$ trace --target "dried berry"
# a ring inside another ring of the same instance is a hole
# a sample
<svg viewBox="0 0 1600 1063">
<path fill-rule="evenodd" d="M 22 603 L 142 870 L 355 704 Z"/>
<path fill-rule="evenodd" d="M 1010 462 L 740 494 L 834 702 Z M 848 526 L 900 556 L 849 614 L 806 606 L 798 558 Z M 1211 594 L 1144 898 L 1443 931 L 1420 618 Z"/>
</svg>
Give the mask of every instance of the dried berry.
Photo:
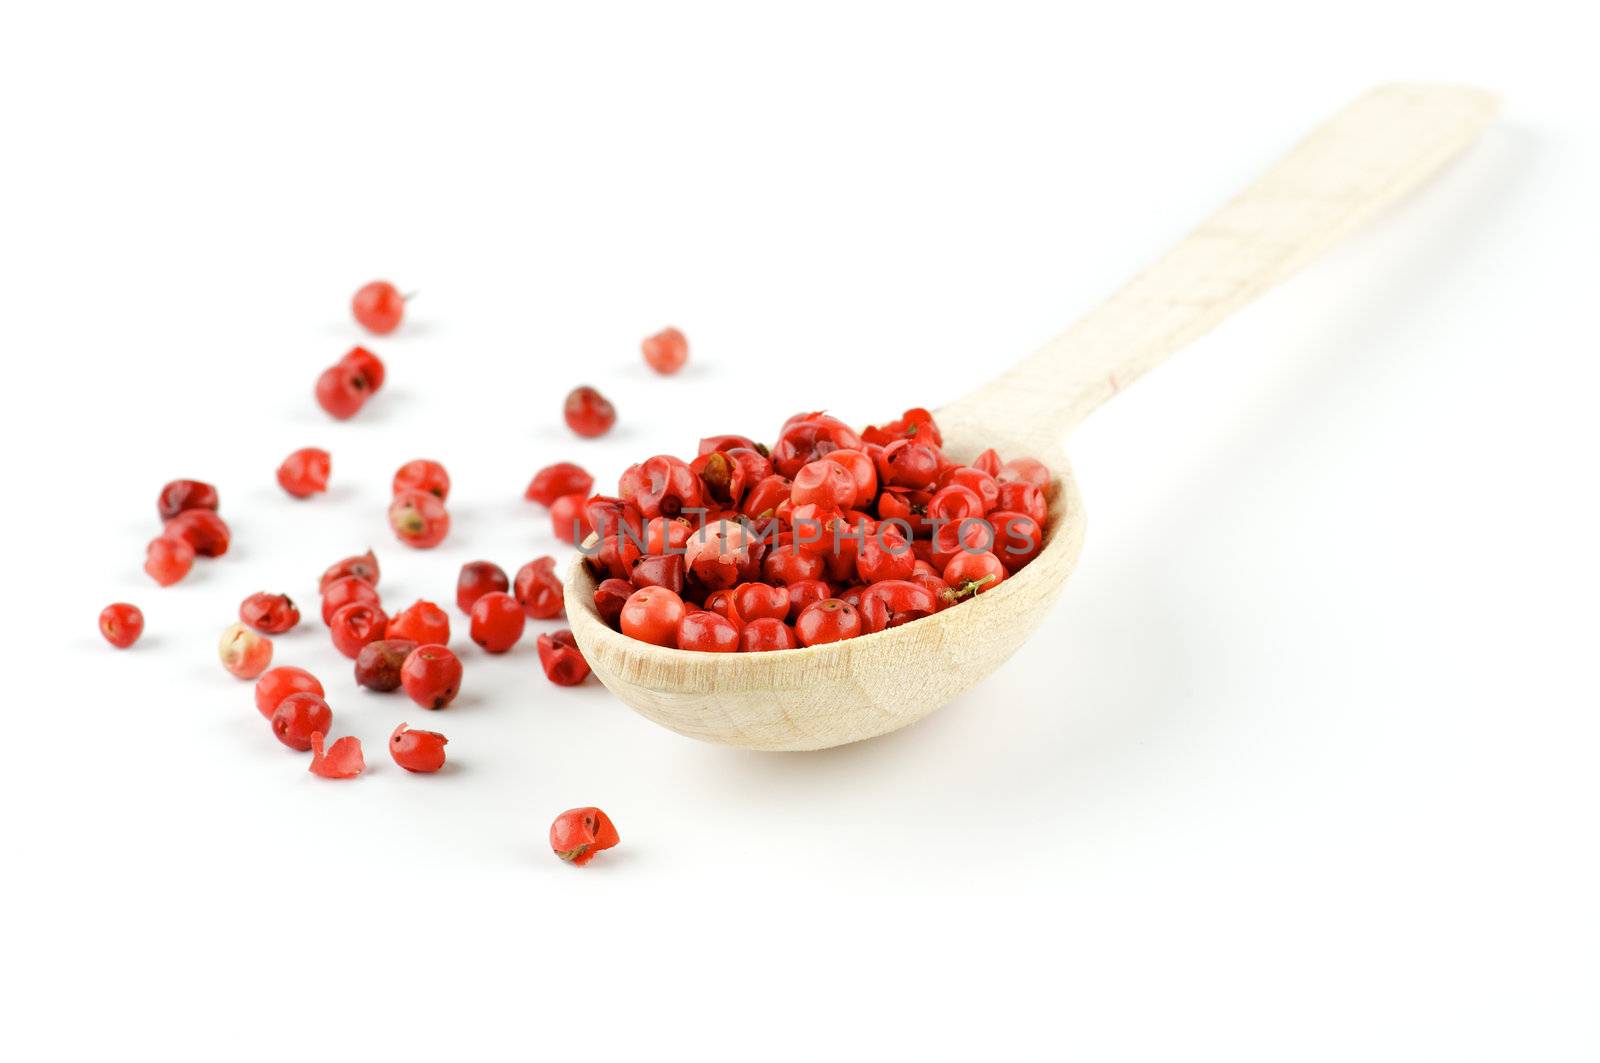
<svg viewBox="0 0 1600 1063">
<path fill-rule="evenodd" d="M 126 603 L 115 603 L 104 608 L 99 615 L 99 628 L 104 638 L 113 646 L 119 648 L 127 648 L 137 641 L 143 631 L 144 621 L 142 611 L 136 606 Z"/>
<path fill-rule="evenodd" d="M 620 839 L 617 830 L 605 813 L 593 806 L 566 811 L 557 817 L 550 828 L 550 843 L 553 851 L 561 860 L 580 866 L 586 865 L 599 852 L 617 845 Z"/>
<path fill-rule="evenodd" d="M 387 281 L 375 281 L 365 285 L 356 292 L 352 299 L 352 313 L 356 321 L 369 331 L 382 336 L 394 331 L 402 320 L 407 299 L 393 284 Z"/>
<path fill-rule="evenodd" d="M 555 558 L 546 556 L 534 560 L 523 566 L 517 573 L 514 584 L 515 596 L 530 619 L 552 619 L 564 614 L 564 592 L 561 580 L 555 575 Z"/>
<path fill-rule="evenodd" d="M 271 728 L 274 735 L 284 744 L 295 750 L 306 751 L 312 749 L 312 734 L 326 734 L 331 727 L 332 713 L 327 703 L 320 695 L 307 691 L 288 695 L 279 702 L 271 717 Z"/>
<path fill-rule="evenodd" d="M 257 631 L 267 634 L 281 634 L 293 628 L 300 621 L 300 613 L 294 602 L 287 595 L 258 592 L 251 595 L 242 602 L 239 609 L 240 620 Z"/>
<path fill-rule="evenodd" d="M 459 692 L 463 671 L 459 659 L 444 645 L 420 645 L 408 655 L 402 667 L 402 684 L 408 696 L 419 705 L 428 709 L 441 709 L 447 706 Z"/>
<path fill-rule="evenodd" d="M 291 694 L 309 692 L 321 698 L 325 693 L 322 684 L 309 671 L 293 666 L 279 666 L 266 671 L 257 680 L 254 693 L 256 707 L 264 717 L 271 719 L 279 703 Z"/>
<path fill-rule="evenodd" d="M 563 686 L 579 685 L 590 674 L 590 669 L 570 630 L 562 629 L 557 631 L 540 634 L 537 640 L 537 650 L 541 666 L 550 682 Z"/>
<path fill-rule="evenodd" d="M 250 630 L 242 623 L 234 623 L 225 630 L 219 642 L 218 655 L 225 669 L 238 678 L 247 679 L 256 679 L 266 670 L 272 658 L 273 646 L 271 640 Z"/>
<path fill-rule="evenodd" d="M 163 521 L 169 520 L 186 510 L 201 509 L 216 511 L 219 507 L 218 493 L 215 487 L 207 483 L 194 480 L 175 480 L 164 485 L 158 497 L 158 513 Z"/>
<path fill-rule="evenodd" d="M 356 682 L 363 687 L 380 692 L 389 692 L 400 688 L 402 684 L 402 668 L 405 660 L 418 644 L 408 639 L 390 639 L 386 638 L 364 644 L 356 656 L 354 673 Z"/>
<path fill-rule="evenodd" d="M 444 748 L 448 741 L 444 735 L 431 731 L 409 729 L 405 723 L 400 723 L 392 733 L 389 742 L 389 751 L 395 763 L 408 771 L 416 773 L 431 773 L 439 771 L 445 764 L 446 757 Z"/>
</svg>

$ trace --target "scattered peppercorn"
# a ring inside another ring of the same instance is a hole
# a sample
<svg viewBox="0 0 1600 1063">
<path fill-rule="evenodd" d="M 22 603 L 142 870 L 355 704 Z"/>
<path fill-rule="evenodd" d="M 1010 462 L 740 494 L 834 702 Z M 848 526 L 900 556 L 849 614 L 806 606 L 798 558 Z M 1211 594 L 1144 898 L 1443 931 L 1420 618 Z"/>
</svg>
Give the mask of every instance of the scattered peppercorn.
<svg viewBox="0 0 1600 1063">
<path fill-rule="evenodd" d="M 142 612 L 138 607 L 127 603 L 114 603 L 104 608 L 99 615 L 99 629 L 106 640 L 112 645 L 120 649 L 130 647 L 141 636 L 144 626 L 144 620 Z"/>
<path fill-rule="evenodd" d="M 616 846 L 620 840 L 617 830 L 607 815 L 595 806 L 569 810 L 557 816 L 550 829 L 550 847 L 561 860 L 584 867 L 597 853 Z"/>
</svg>

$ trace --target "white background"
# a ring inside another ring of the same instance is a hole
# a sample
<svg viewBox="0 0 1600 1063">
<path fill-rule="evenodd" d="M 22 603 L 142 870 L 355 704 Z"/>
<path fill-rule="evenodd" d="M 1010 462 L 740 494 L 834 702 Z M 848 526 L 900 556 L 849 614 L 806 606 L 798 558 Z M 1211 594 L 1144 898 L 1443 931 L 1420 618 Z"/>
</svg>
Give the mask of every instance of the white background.
<svg viewBox="0 0 1600 1063">
<path fill-rule="evenodd" d="M 173 1058 L 427 1054 L 463 1058 L 689 1051 L 733 1058 L 1046 1054 L 1092 1059 L 1595 1059 L 1596 1050 L 1596 437 L 1595 262 L 1600 164 L 1593 40 L 1570 6 L 1390 3 L 1291 4 L 943 5 L 12 5 L 0 19 L 0 324 L 11 519 L 7 520 L 4 1002 L 14 1059 L 120 1054 L 146 1044 Z M 466 692 L 442 715 L 356 690 L 314 615 L 322 566 L 373 544 L 387 604 L 451 599 L 458 565 L 485 556 L 510 570 L 557 545 L 521 489 L 538 466 L 577 459 L 609 485 L 626 462 L 726 430 L 768 436 L 789 412 L 824 406 L 857 424 L 958 397 L 1087 310 L 1360 89 L 1387 78 L 1466 80 L 1503 93 L 1505 120 L 1441 180 L 1155 373 L 1084 426 L 1070 447 L 1092 518 L 1082 565 L 1040 633 L 999 673 L 918 727 L 817 755 L 766 755 L 698 745 L 639 719 L 597 687 L 557 690 L 540 675 L 531 641 L 490 660 L 457 631 Z M 278 744 L 213 649 L 241 597 L 260 588 L 290 592 L 311 616 L 276 652 L 323 675 L 341 732 L 362 737 L 372 770 L 350 784 L 320 781 Z M 374 276 L 420 292 L 400 333 L 376 342 L 392 383 L 355 421 L 333 424 L 311 402 L 314 376 L 357 340 L 348 295 Z M 160 484 L 182 475 L 218 483 L 235 548 L 164 591 L 139 570 Z M 453 472 L 455 532 L 432 553 L 399 547 L 383 523 L 389 473 L 421 455 Z M 555 812 L 593 802 L 616 818 L 624 843 L 582 871 L 556 862 L 543 837 Z M 400 719 L 449 734 L 450 771 L 412 778 L 387 760 L 383 739 Z M 586 381 L 613 396 L 622 420 L 605 441 L 577 442 L 559 423 L 561 396 Z M 281 456 L 308 444 L 334 452 L 334 489 L 302 504 L 273 484 Z M 691 369 L 665 380 L 642 368 L 637 339 L 670 322 L 691 336 Z M 99 641 L 95 614 L 119 598 L 145 608 L 146 638 L 124 654 Z"/>
</svg>

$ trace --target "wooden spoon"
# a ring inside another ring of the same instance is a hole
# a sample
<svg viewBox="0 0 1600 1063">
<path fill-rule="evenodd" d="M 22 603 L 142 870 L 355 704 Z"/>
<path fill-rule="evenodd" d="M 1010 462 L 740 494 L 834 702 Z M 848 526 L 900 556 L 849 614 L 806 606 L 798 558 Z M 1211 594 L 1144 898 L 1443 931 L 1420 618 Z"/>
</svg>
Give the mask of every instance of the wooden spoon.
<svg viewBox="0 0 1600 1063">
<path fill-rule="evenodd" d="M 1035 456 L 1055 472 L 1044 549 L 1027 567 L 992 591 L 935 615 L 883 632 L 823 646 L 781 652 L 713 654 L 659 648 L 622 635 L 603 624 L 593 606 L 594 582 L 579 558 L 568 575 L 564 594 L 573 633 L 594 672 L 605 686 L 638 712 L 675 732 L 705 740 L 763 750 L 815 750 L 882 735 L 919 720 L 984 678 L 1010 656 L 1037 627 L 1075 565 L 1085 532 L 1084 508 L 1060 441 L 1089 413 L 1149 369 L 1430 176 L 1475 139 L 1497 109 L 1494 97 L 1471 88 L 1400 84 L 1371 89 L 1318 129 L 1256 182 L 1116 295 L 1006 374 L 936 413 L 949 455 L 967 461 L 989 445 L 1006 457 Z"/>
</svg>

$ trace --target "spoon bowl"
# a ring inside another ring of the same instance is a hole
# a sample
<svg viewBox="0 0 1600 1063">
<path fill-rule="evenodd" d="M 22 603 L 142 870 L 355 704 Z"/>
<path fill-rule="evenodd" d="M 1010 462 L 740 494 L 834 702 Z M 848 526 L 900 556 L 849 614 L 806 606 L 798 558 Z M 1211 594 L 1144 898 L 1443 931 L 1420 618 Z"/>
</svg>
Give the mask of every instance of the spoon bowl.
<svg viewBox="0 0 1600 1063">
<path fill-rule="evenodd" d="M 1113 297 L 1010 372 L 936 413 L 949 456 L 963 462 L 992 446 L 1005 458 L 1035 456 L 1054 474 L 1042 550 L 1031 562 L 992 590 L 931 616 L 874 634 L 803 649 L 757 653 L 701 653 L 658 647 L 623 635 L 603 623 L 594 607 L 595 582 L 579 557 L 565 580 L 565 601 L 573 633 L 592 670 L 605 686 L 641 715 L 688 737 L 761 750 L 812 750 L 873 738 L 917 721 L 982 680 L 1014 653 L 1040 624 L 1077 562 L 1085 534 L 1085 512 L 1061 441 L 1086 415 L 1150 368 L 1427 178 L 1474 140 L 1496 110 L 1494 98 L 1474 88 L 1392 84 L 1369 91 L 1316 131 L 1249 188 Z"/>
<path fill-rule="evenodd" d="M 1041 622 L 1077 561 L 1084 539 L 1083 504 L 1063 453 L 1033 453 L 1053 471 L 1043 549 L 1029 564 L 994 588 L 957 606 L 901 626 L 847 640 L 789 651 L 721 654 L 689 652 L 642 643 L 606 626 L 594 608 L 595 581 L 580 558 L 572 565 L 565 587 L 568 614 L 576 640 L 597 677 L 637 712 L 688 737 L 764 750 L 804 750 L 824 748 L 874 737 L 914 723 L 983 679 L 1015 652 Z M 987 444 L 953 437 L 940 417 L 948 455 L 968 462 Z"/>
</svg>

